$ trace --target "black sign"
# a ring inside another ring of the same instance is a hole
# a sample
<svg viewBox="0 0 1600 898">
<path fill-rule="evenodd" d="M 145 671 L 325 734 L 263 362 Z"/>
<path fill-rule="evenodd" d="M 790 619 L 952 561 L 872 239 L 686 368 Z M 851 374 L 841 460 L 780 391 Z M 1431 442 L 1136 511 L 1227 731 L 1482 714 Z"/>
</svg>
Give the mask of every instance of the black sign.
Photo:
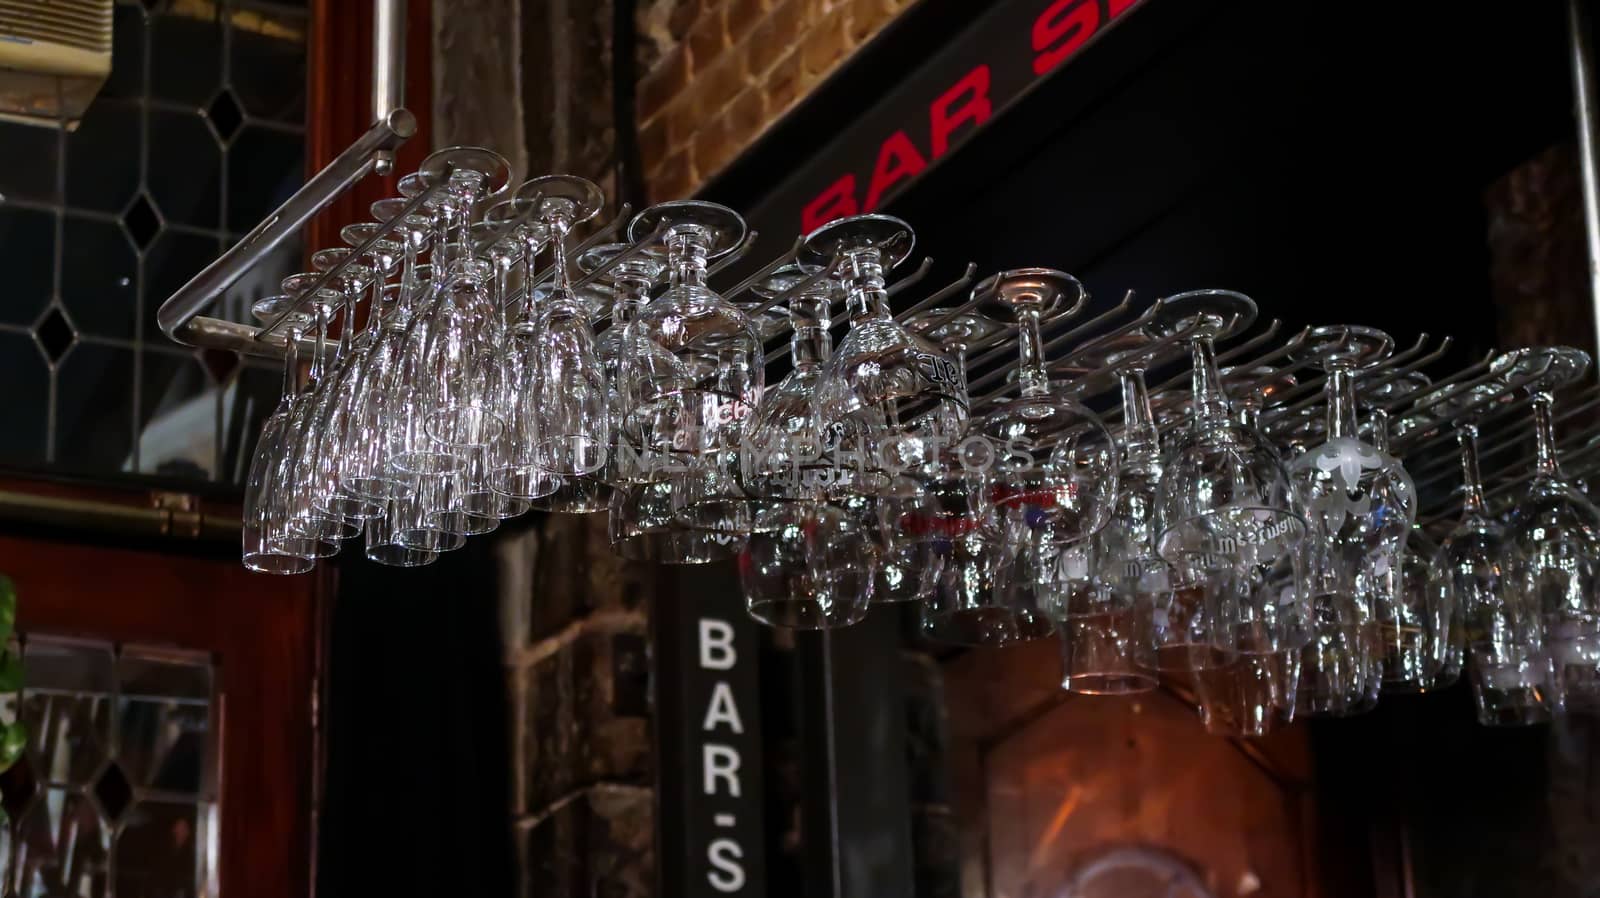
<svg viewBox="0 0 1600 898">
<path fill-rule="evenodd" d="M 657 655 L 660 818 L 656 824 L 665 896 L 765 896 L 764 834 L 758 664 L 760 633 L 746 611 L 730 564 L 674 570 L 675 594 L 661 597 L 654 609 Z"/>
<path fill-rule="evenodd" d="M 996 115 L 1026 94 L 1033 86 L 1068 62 L 1141 0 L 1003 0 L 979 16 L 959 38 L 932 56 L 779 185 L 750 213 L 751 220 L 781 232 L 807 232 L 835 218 L 874 211 L 967 140 Z"/>
</svg>

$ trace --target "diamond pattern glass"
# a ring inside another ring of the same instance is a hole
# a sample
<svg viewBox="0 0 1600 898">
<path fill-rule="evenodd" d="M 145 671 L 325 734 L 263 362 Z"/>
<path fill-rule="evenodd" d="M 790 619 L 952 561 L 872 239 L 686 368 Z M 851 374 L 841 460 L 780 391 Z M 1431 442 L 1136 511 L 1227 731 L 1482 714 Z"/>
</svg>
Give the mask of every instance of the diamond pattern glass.
<svg viewBox="0 0 1600 898">
<path fill-rule="evenodd" d="M 20 707 L 32 739 L 27 754 L 0 778 L 10 825 L 0 827 L 0 879 L 6 895 L 22 898 L 121 896 L 125 898 L 195 898 L 218 895 L 217 739 L 213 726 L 214 669 L 206 655 L 152 647 L 126 646 L 33 634 L 23 636 L 25 671 Z"/>
<path fill-rule="evenodd" d="M 307 46 L 311 17 L 307 3 L 115 1 L 112 75 L 75 130 L 0 123 L 0 265 L 7 273 L 6 300 L 0 303 L 0 375 L 12 400 L 7 428 L 0 435 L 0 465 L 97 476 L 158 473 L 191 481 L 240 482 L 247 470 L 262 410 L 273 407 L 275 379 L 243 377 L 247 364 L 206 358 L 203 368 L 158 355 L 161 347 L 189 355 L 162 335 L 154 322 L 158 304 L 253 226 L 303 181 Z M 299 269 L 301 247 L 291 239 L 275 260 L 235 287 L 216 315 L 247 321 L 249 303 L 269 293 L 259 286 Z"/>
</svg>

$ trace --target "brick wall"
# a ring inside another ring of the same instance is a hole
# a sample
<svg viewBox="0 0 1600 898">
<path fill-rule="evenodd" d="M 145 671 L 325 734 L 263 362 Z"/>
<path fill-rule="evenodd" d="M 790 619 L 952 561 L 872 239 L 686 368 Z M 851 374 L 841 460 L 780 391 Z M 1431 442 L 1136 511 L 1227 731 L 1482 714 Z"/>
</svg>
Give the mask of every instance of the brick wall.
<svg viewBox="0 0 1600 898">
<path fill-rule="evenodd" d="M 652 201 L 685 197 L 721 169 L 914 0 L 657 0 L 640 5 L 640 24 L 643 67 L 637 97 L 641 159 Z"/>
</svg>

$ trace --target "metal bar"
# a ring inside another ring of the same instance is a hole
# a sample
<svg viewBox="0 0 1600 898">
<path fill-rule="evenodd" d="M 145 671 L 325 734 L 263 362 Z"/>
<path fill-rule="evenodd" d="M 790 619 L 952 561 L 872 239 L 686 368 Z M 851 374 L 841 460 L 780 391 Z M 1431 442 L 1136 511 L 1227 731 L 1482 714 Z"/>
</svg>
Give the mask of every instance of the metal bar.
<svg viewBox="0 0 1600 898">
<path fill-rule="evenodd" d="M 373 81 L 372 104 L 374 121 L 385 121 L 391 113 L 403 107 L 406 54 L 406 0 L 374 0 L 373 55 Z M 392 170 L 393 156 L 392 150 L 380 151 L 375 160 L 375 169 L 380 174 L 387 174 Z"/>
<path fill-rule="evenodd" d="M 162 537 L 203 541 L 238 539 L 241 522 L 237 516 L 162 507 L 145 507 L 102 501 L 45 495 L 11 490 L 0 490 L 0 519 L 50 526 L 86 529 L 147 537 Z"/>
<path fill-rule="evenodd" d="M 1224 352 L 1218 354 L 1216 358 L 1219 370 L 1228 366 L 1245 353 L 1253 351 L 1274 338 L 1281 325 L 1280 320 L 1274 319 L 1265 331 Z M 1308 326 L 1293 336 L 1282 346 L 1262 356 L 1240 364 L 1234 367 L 1256 368 L 1264 366 L 1279 358 L 1285 357 L 1301 344 L 1310 331 Z M 1153 396 L 1178 387 L 1192 379 L 1192 367 L 1147 390 Z M 1114 414 L 1120 414 L 1119 408 Z"/>
<path fill-rule="evenodd" d="M 1449 453 L 1447 457 L 1435 462 L 1430 462 L 1411 472 L 1417 488 L 1446 480 L 1456 469 L 1459 462 L 1457 453 Z M 1524 428 L 1518 432 L 1506 434 L 1493 441 L 1480 440 L 1478 454 L 1481 463 L 1483 459 L 1519 445 L 1526 445 L 1528 432 Z M 1552 417 L 1553 426 L 1583 415 L 1600 405 L 1600 386 L 1588 388 L 1589 398 Z M 1496 416 L 1532 407 L 1533 399 L 1530 395 L 1493 411 Z M 1570 437 L 1557 445 L 1569 445 L 1588 435 L 1582 434 L 1577 437 Z M 1422 472 L 1429 472 L 1426 478 L 1418 476 Z"/>
<path fill-rule="evenodd" d="M 743 258 L 754 245 L 761 233 L 755 229 L 749 229 L 744 239 L 740 245 L 708 267 L 706 272 L 707 278 L 715 276 Z"/>
<path fill-rule="evenodd" d="M 619 209 L 618 215 L 605 225 L 575 246 L 569 249 L 567 255 L 570 260 L 578 258 L 581 254 L 609 237 L 628 219 L 631 212 L 631 206 L 625 202 Z M 503 308 L 524 297 L 530 289 L 536 288 L 551 279 L 555 269 L 553 265 L 536 274 L 531 285 L 526 284 L 506 296 L 502 304 Z"/>
<path fill-rule="evenodd" d="M 401 108 L 373 126 L 238 242 L 161 304 L 156 317 L 161 330 L 175 341 L 186 345 L 207 346 L 205 331 L 191 327 L 192 321 L 226 291 L 237 279 L 297 231 L 318 212 L 373 169 L 375 155 L 381 150 L 393 149 L 415 134 L 417 122 L 411 114 Z"/>
<path fill-rule="evenodd" d="M 894 283 L 886 287 L 885 293 L 891 298 L 915 285 L 925 278 L 934 264 L 933 258 L 925 256 L 922 261 L 915 270 L 901 278 Z"/>
<path fill-rule="evenodd" d="M 1043 343 L 1044 358 L 1048 358 L 1051 350 L 1064 345 L 1103 323 L 1127 311 L 1135 295 L 1130 289 L 1118 304 L 1105 312 L 1050 339 Z M 1008 349 L 1014 350 L 1015 333 L 1007 333 L 1001 338 L 1001 342 L 986 351 L 983 355 L 968 361 L 968 370 L 988 365 L 1001 358 Z M 996 379 L 1003 380 L 1009 371 L 1003 366 L 968 384 L 969 395 L 973 390 L 988 388 Z M 1061 321 L 1071 320 L 1063 317 Z"/>
<path fill-rule="evenodd" d="M 913 316 L 926 309 L 936 307 L 950 295 L 953 288 L 957 289 L 970 283 L 977 267 L 975 263 L 968 262 L 965 268 L 963 275 L 950 285 L 922 299 L 894 316 L 897 321 L 903 323 Z M 937 327 L 945 323 L 950 319 L 946 319 L 933 326 Z"/>
<path fill-rule="evenodd" d="M 668 226 L 664 221 L 644 238 L 634 242 L 626 249 L 618 253 L 610 259 L 572 284 L 573 289 L 584 287 L 613 270 L 620 263 L 630 260 L 643 253 L 655 239 L 664 233 Z"/>
<path fill-rule="evenodd" d="M 788 253 L 774 259 L 722 294 L 725 299 L 732 301 L 755 285 L 769 276 L 780 267 L 794 259 L 804 240 L 803 235 L 796 238 Z"/>
<path fill-rule="evenodd" d="M 295 313 L 311 298 L 342 273 L 357 260 L 364 256 L 404 218 L 419 209 L 445 182 L 441 179 L 427 186 L 414 197 L 394 216 L 382 224 L 375 232 L 332 267 L 325 271 L 308 287 L 297 296 L 291 306 L 285 309 L 259 329 L 256 335 L 258 340 L 273 332 Z"/>
<path fill-rule="evenodd" d="M 1578 156 L 1584 217 L 1591 304 L 1596 332 L 1596 346 L 1600 346 L 1600 161 L 1597 157 L 1596 110 L 1596 89 L 1594 73 L 1594 55 L 1590 37 L 1590 22 L 1586 0 L 1567 0 L 1569 53 L 1578 141 Z"/>
<path fill-rule="evenodd" d="M 1358 397 L 1363 389 L 1369 389 L 1387 383 L 1402 372 L 1414 359 L 1423 354 L 1429 336 L 1423 332 L 1414 345 L 1371 367 L 1353 372 L 1357 375 L 1355 390 Z M 1264 409 L 1261 424 L 1263 429 L 1271 428 L 1281 422 L 1298 421 L 1323 401 L 1321 389 L 1329 377 L 1325 370 L 1320 376 L 1311 379 L 1285 392 L 1284 402 L 1288 403 L 1295 393 L 1305 393 L 1307 387 L 1315 387 L 1317 392 L 1289 404 L 1277 405 L 1269 415 Z M 1386 379 L 1368 380 L 1374 373 L 1393 375 Z"/>
</svg>

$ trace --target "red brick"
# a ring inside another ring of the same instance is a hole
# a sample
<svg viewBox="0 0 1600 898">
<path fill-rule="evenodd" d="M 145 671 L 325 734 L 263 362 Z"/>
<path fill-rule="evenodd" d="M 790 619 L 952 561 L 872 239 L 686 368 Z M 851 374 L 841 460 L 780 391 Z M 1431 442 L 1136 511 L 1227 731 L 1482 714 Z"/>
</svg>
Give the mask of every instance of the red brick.
<svg viewBox="0 0 1600 898">
<path fill-rule="evenodd" d="M 725 10 L 719 7 L 703 14 L 693 25 L 684 42 L 688 49 L 692 64 L 692 70 L 696 77 L 716 64 L 730 44 L 726 33 Z"/>
<path fill-rule="evenodd" d="M 756 27 L 767 13 L 771 0 L 729 0 L 726 10 L 726 25 L 728 37 L 732 43 L 737 44 Z"/>
<path fill-rule="evenodd" d="M 750 67 L 752 72 L 763 73 L 770 71 L 787 51 L 791 50 L 805 33 L 805 24 L 808 8 L 806 0 L 783 0 L 771 11 L 750 36 L 749 43 Z"/>
<path fill-rule="evenodd" d="M 717 172 L 737 153 L 738 147 L 730 135 L 726 115 L 720 115 L 702 124 L 696 133 L 693 146 L 694 158 L 698 170 L 708 176 Z"/>
<path fill-rule="evenodd" d="M 802 53 L 798 48 L 781 58 L 768 74 L 764 86 L 766 97 L 766 115 L 769 121 L 774 121 L 783 115 L 793 104 L 806 95 L 820 78 L 806 70 L 802 61 Z"/>
<path fill-rule="evenodd" d="M 803 64 L 806 72 L 819 78 L 827 75 L 853 48 L 847 29 L 847 8 L 841 7 L 828 13 L 807 32 L 802 46 Z"/>
<path fill-rule="evenodd" d="M 684 49 L 680 46 L 662 60 L 641 80 L 636 102 L 638 119 L 642 122 L 649 122 L 690 84 L 690 65 Z"/>
<path fill-rule="evenodd" d="M 749 86 L 727 107 L 726 115 L 729 138 L 742 148 L 749 145 L 765 128 L 769 121 L 767 116 L 766 97 L 764 91 L 755 86 Z"/>
<path fill-rule="evenodd" d="M 687 96 L 665 109 L 661 117 L 664 128 L 668 156 L 686 146 L 690 143 L 702 117 Z"/>
<path fill-rule="evenodd" d="M 884 0 L 853 0 L 849 5 L 848 32 L 851 44 L 857 48 L 865 43 L 878 33 L 891 17 L 891 11 Z"/>
<path fill-rule="evenodd" d="M 738 94 L 745 84 L 745 76 L 737 58 L 729 55 L 712 68 L 698 75 L 690 85 L 685 97 L 697 117 L 703 120 L 713 118 Z"/>
<path fill-rule="evenodd" d="M 694 163 L 692 146 L 686 148 L 670 157 L 654 172 L 647 177 L 651 200 L 657 202 L 687 197 L 699 183 L 700 179 Z"/>
<path fill-rule="evenodd" d="M 666 158 L 673 147 L 669 145 L 665 117 L 659 117 L 653 121 L 639 129 L 639 148 L 641 165 L 647 171 Z"/>
</svg>

